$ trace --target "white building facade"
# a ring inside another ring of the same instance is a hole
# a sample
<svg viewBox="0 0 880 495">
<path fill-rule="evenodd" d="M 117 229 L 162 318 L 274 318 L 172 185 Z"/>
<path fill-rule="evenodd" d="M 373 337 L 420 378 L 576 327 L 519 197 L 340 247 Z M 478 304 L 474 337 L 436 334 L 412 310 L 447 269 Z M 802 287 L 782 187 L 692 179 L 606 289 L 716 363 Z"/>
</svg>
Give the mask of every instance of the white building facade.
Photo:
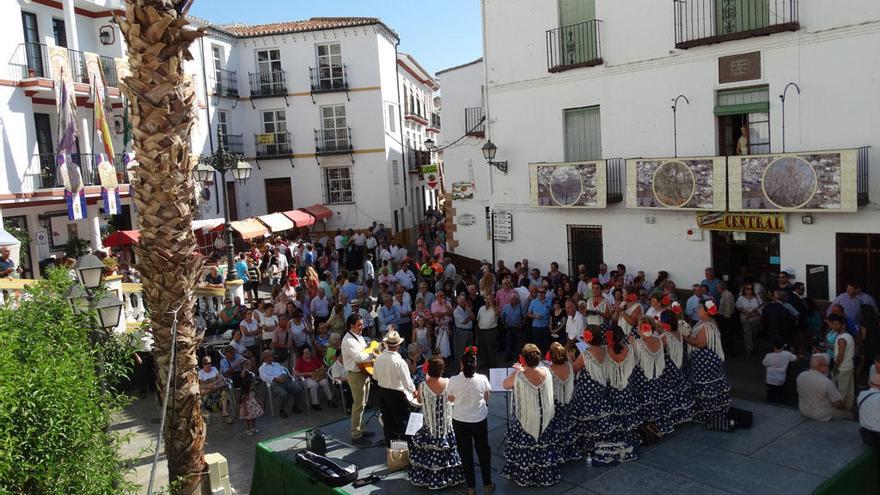
<svg viewBox="0 0 880 495">
<path fill-rule="evenodd" d="M 453 121 L 484 92 L 481 108 L 488 116 L 484 137 L 497 146 L 496 161 L 508 161 L 509 173 L 501 173 L 473 151 L 444 150 L 446 188 L 454 193 L 453 183 L 473 177 L 474 199 L 454 199 L 456 253 L 472 258 L 489 259 L 493 250 L 486 228 L 487 209 L 511 213 L 512 241 L 495 241 L 495 257 L 509 262 L 528 257 L 532 265 L 545 268 L 553 261 L 572 274 L 582 262 L 593 274 L 599 262 L 624 263 L 630 272 L 645 270 L 649 278 L 664 269 L 681 287 L 700 280 L 707 265 L 729 279 L 747 272 L 772 285 L 779 270 L 791 271 L 819 299 L 833 296 L 849 279 L 859 279 L 869 292 L 880 293 L 880 207 L 880 175 L 868 173 L 868 163 L 880 161 L 880 135 L 875 131 L 880 99 L 875 85 L 880 76 L 876 46 L 880 46 L 880 6 L 870 1 L 821 2 L 749 0 L 709 2 L 617 2 L 609 0 L 562 0 L 555 2 L 483 0 L 484 60 L 482 79 L 477 81 L 475 64 L 439 73 L 444 90 L 442 147 L 462 134 Z M 788 153 L 852 149 L 852 168 L 840 176 L 839 187 L 852 198 L 852 208 L 800 211 L 795 208 L 745 213 L 730 206 L 734 159 L 720 158 L 720 184 L 728 198 L 710 210 L 733 220 L 721 230 L 701 229 L 696 211 L 675 207 L 647 209 L 636 196 L 635 176 L 628 176 L 627 158 L 726 157 L 780 153 L 783 149 L 783 104 L 781 95 L 785 93 L 784 148 Z M 589 208 L 538 207 L 530 183 L 530 164 L 603 160 L 606 185 L 599 190 L 603 200 Z M 742 222 L 770 219 L 775 229 L 745 233 Z M 745 150 L 737 152 L 746 133 Z M 465 214 L 467 226 L 456 220 Z"/>
</svg>

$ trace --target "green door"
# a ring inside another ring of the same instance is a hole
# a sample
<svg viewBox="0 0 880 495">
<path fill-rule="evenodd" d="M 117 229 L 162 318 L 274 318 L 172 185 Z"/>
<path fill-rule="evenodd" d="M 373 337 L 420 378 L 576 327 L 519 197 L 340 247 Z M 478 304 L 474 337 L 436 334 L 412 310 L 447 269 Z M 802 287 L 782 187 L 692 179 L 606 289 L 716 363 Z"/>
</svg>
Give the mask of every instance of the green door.
<svg viewBox="0 0 880 495">
<path fill-rule="evenodd" d="M 562 61 L 564 65 L 575 65 L 587 62 L 598 58 L 597 22 L 591 22 L 595 20 L 595 0 L 559 0 L 560 23 L 561 31 L 559 39 L 560 51 L 563 55 Z"/>
<path fill-rule="evenodd" d="M 716 35 L 724 35 L 757 30 L 768 26 L 770 22 L 769 0 L 715 0 Z"/>
</svg>

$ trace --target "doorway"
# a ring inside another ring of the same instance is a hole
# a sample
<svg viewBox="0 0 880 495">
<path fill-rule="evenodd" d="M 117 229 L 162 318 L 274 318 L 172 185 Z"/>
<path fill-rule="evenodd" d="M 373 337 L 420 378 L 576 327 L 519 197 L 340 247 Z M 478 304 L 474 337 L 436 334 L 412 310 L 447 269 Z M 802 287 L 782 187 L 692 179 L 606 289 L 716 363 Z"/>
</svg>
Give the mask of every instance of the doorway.
<svg viewBox="0 0 880 495">
<path fill-rule="evenodd" d="M 293 210 L 291 179 L 288 177 L 284 178 L 277 178 L 265 179 L 265 192 L 267 213 L 281 212 Z"/>
<path fill-rule="evenodd" d="M 239 219 L 237 208 L 237 200 L 235 182 L 230 181 L 226 183 L 226 197 L 228 202 L 229 210 L 229 216 L 228 221 L 234 221 Z"/>
<path fill-rule="evenodd" d="M 578 266 L 582 264 L 586 266 L 588 273 L 596 273 L 600 265 L 603 261 L 603 250 L 602 227 L 594 225 L 567 225 L 568 250 L 569 254 L 568 265 L 568 269 L 570 277 L 577 277 L 578 271 Z"/>
<path fill-rule="evenodd" d="M 748 275 L 768 289 L 776 287 L 780 265 L 779 234 L 763 233 L 720 231 L 712 231 L 711 239 L 712 257 L 712 265 L 718 277 L 728 282 L 730 290 L 736 294 L 745 279 Z M 734 239 L 736 233 L 738 239 Z"/>
<path fill-rule="evenodd" d="M 837 259 L 836 282 L 837 294 L 844 292 L 848 281 L 855 281 L 861 284 L 864 292 L 877 298 L 880 293 L 880 234 L 840 233 L 836 233 L 836 249 Z"/>
</svg>

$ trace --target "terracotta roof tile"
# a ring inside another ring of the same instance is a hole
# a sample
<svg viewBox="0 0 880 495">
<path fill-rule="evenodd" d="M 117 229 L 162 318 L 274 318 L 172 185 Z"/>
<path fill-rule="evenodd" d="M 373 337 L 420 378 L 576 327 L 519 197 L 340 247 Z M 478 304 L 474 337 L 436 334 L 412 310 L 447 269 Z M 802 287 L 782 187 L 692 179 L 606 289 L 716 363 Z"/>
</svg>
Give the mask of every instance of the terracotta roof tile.
<svg viewBox="0 0 880 495">
<path fill-rule="evenodd" d="M 306 20 L 282 22 L 254 25 L 232 24 L 214 26 L 215 28 L 239 37 L 249 37 L 302 32 L 379 24 L 384 25 L 380 19 L 371 17 L 314 17 Z"/>
</svg>

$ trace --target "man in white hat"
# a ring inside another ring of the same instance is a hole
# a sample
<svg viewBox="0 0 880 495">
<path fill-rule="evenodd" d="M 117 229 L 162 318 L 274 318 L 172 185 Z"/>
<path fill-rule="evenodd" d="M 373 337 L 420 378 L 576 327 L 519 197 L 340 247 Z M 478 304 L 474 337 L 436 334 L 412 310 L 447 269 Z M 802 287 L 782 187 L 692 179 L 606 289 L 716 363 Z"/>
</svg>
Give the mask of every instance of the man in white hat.
<svg viewBox="0 0 880 495">
<path fill-rule="evenodd" d="M 374 375 L 379 387 L 380 409 L 382 416 L 386 447 L 390 447 L 391 441 L 397 439 L 405 439 L 406 426 L 409 418 L 409 405 L 412 401 L 415 388 L 410 375 L 409 368 L 399 352 L 400 347 L 404 341 L 393 326 L 390 326 L 384 341 L 384 350 L 376 359 L 374 366 Z"/>
</svg>

